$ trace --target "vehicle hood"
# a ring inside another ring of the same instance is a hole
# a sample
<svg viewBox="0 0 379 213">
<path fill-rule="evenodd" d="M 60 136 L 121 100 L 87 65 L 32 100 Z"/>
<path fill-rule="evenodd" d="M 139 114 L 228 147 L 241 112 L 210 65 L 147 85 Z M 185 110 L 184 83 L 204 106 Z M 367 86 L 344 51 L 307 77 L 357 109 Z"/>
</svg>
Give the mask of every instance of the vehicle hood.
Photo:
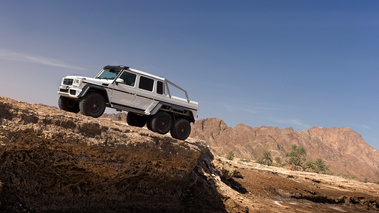
<svg viewBox="0 0 379 213">
<path fill-rule="evenodd" d="M 113 79 L 102 79 L 88 78 L 86 77 L 84 81 L 83 79 L 83 82 L 95 84 L 97 84 L 101 85 L 105 83 L 106 84 L 110 84 L 115 80 Z"/>
<path fill-rule="evenodd" d="M 115 80 L 113 79 L 96 79 L 91 77 L 77 76 L 67 76 L 64 78 L 73 79 L 82 79 L 83 81 L 83 82 L 95 84 L 102 85 L 104 83 L 109 84 L 113 82 Z"/>
</svg>

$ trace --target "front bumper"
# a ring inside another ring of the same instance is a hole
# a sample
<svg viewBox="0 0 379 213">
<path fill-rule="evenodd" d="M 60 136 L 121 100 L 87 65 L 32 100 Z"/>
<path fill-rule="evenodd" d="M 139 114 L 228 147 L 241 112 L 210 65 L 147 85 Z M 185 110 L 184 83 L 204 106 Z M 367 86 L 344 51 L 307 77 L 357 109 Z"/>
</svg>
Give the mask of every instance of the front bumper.
<svg viewBox="0 0 379 213">
<path fill-rule="evenodd" d="M 58 87 L 58 91 L 57 93 L 58 95 L 67 97 L 72 98 L 78 98 L 78 97 L 82 90 L 78 88 L 73 87 L 64 85 L 62 85 Z"/>
</svg>

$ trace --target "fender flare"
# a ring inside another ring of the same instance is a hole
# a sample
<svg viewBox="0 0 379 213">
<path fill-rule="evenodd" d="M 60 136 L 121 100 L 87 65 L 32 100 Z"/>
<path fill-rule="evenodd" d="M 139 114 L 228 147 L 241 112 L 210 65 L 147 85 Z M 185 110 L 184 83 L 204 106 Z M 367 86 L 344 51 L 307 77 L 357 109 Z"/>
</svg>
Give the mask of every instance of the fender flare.
<svg viewBox="0 0 379 213">
<path fill-rule="evenodd" d="M 107 92 L 105 88 L 97 85 L 88 85 L 88 84 L 84 86 L 81 92 L 78 96 L 79 99 L 83 97 L 88 93 L 94 91 L 94 92 L 98 92 L 103 95 L 107 103 L 110 103 L 109 96 L 108 98 Z"/>
<path fill-rule="evenodd" d="M 165 103 L 157 103 L 157 105 L 150 111 L 151 115 L 153 115 L 157 113 L 162 109 L 164 109 L 161 111 L 167 111 L 171 113 L 181 115 L 189 118 L 189 121 L 194 123 L 195 121 L 195 119 L 192 110 L 187 109 L 184 107 L 174 105 Z M 180 113 L 181 112 L 183 113 Z"/>
</svg>

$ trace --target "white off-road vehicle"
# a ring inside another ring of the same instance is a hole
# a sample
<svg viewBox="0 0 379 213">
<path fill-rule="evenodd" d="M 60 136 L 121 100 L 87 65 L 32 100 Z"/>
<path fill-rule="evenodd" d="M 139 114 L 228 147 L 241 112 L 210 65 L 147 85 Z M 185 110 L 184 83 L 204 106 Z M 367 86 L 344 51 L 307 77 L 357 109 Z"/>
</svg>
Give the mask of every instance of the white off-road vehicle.
<svg viewBox="0 0 379 213">
<path fill-rule="evenodd" d="M 127 124 L 134 126 L 142 127 L 146 124 L 148 129 L 161 134 L 165 134 L 171 131 L 172 137 L 182 140 L 186 139 L 189 135 L 191 131 L 190 123 L 195 121 L 197 117 L 198 103 L 194 101 L 190 101 L 186 91 L 166 79 L 134 69 L 124 66 L 108 66 L 104 67 L 101 71 L 95 78 L 91 78 L 79 76 L 67 76 L 63 78 L 57 92 L 60 95 L 58 103 L 60 109 L 76 113 L 80 112 L 85 115 L 94 117 L 98 117 L 102 115 L 106 107 L 114 108 L 119 111 L 127 111 Z M 171 95 L 169 89 L 174 87 L 183 92 L 186 98 L 182 98 Z"/>
</svg>

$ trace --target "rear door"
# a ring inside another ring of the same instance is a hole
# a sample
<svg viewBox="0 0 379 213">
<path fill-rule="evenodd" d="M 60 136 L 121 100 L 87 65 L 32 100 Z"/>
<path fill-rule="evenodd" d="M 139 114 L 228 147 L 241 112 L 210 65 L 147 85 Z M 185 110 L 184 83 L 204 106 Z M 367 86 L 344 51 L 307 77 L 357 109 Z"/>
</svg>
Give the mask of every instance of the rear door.
<svg viewBox="0 0 379 213">
<path fill-rule="evenodd" d="M 140 109 L 145 110 L 152 104 L 153 104 L 155 97 L 155 93 L 154 95 L 155 89 L 154 91 L 155 80 L 151 78 L 143 76 L 140 76 L 139 83 L 138 87 L 136 91 L 136 96 L 135 107 Z"/>
</svg>

